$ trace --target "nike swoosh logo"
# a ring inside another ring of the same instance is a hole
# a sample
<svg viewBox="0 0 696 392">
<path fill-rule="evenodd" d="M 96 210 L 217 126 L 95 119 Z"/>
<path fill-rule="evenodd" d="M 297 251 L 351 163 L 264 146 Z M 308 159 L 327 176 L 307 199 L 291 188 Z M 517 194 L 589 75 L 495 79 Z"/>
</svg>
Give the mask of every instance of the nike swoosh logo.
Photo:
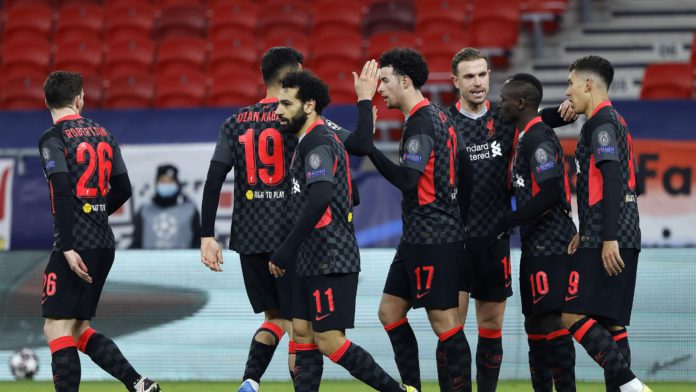
<svg viewBox="0 0 696 392">
<path fill-rule="evenodd" d="M 331 313 L 327 313 L 329 314 L 326 314 L 322 316 L 316 315 L 315 318 L 316 321 L 319 321 L 331 315 Z"/>
<path fill-rule="evenodd" d="M 48 298 L 43 298 L 41 302 L 41 304 L 44 304 L 45 302 Z"/>
<path fill-rule="evenodd" d="M 536 304 L 546 296 L 544 295 L 538 298 L 534 299 L 533 298 L 533 303 Z"/>
<path fill-rule="evenodd" d="M 506 283 L 505 286 L 506 288 L 511 286 L 511 281 L 510 281 Z"/>
<path fill-rule="evenodd" d="M 430 291 L 427 291 L 421 294 L 417 293 L 416 296 L 417 299 L 421 299 L 422 298 L 426 295 L 429 294 Z"/>
<path fill-rule="evenodd" d="M 570 297 L 566 295 L 565 297 L 565 301 L 569 301 L 574 299 L 578 297 L 578 295 L 572 296 L 570 296 Z"/>
</svg>

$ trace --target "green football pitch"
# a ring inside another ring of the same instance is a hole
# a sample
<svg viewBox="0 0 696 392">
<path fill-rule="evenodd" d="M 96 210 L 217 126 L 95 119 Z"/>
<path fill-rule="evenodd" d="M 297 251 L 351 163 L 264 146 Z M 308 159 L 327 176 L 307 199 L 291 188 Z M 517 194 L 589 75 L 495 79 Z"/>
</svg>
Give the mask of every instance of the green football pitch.
<svg viewBox="0 0 696 392">
<path fill-rule="evenodd" d="M 232 382 L 200 382 L 164 381 L 160 383 L 163 392 L 235 392 L 237 384 Z M 7 392 L 49 392 L 53 390 L 51 382 L 0 382 L 0 391 Z M 366 392 L 374 390 L 360 383 L 356 382 L 323 381 L 321 385 L 321 391 L 334 392 Z M 121 392 L 125 391 L 124 387 L 120 384 L 112 382 L 82 382 L 80 392 Z M 654 392 L 696 392 L 696 383 L 649 383 Z M 498 392 L 513 392 L 532 391 L 530 383 L 525 381 L 500 382 Z M 260 392 L 283 392 L 292 391 L 292 386 L 288 383 L 263 382 Z M 605 392 L 604 385 L 599 383 L 579 383 L 576 388 L 580 392 Z M 439 390 L 435 383 L 424 383 L 423 392 L 435 392 Z"/>
</svg>

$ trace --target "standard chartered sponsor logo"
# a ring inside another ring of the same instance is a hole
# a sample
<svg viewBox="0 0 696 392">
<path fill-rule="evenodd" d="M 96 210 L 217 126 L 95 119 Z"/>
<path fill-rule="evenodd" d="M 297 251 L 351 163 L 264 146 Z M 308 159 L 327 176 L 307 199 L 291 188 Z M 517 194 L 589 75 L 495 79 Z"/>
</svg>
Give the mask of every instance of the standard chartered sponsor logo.
<svg viewBox="0 0 696 392">
<path fill-rule="evenodd" d="M 475 145 L 467 146 L 466 149 L 470 156 L 470 160 L 474 161 L 493 158 L 500 156 L 502 157 L 502 147 L 499 141 L 494 141 L 490 143 L 486 143 Z"/>
</svg>

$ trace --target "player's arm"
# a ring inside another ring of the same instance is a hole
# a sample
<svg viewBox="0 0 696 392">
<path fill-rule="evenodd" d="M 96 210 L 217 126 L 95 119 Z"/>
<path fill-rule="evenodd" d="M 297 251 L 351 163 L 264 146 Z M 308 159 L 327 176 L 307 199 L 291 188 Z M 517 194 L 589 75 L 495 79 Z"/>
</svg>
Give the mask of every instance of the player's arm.
<svg viewBox="0 0 696 392">
<path fill-rule="evenodd" d="M 521 206 L 519 204 L 517 210 L 508 215 L 506 221 L 503 223 L 505 231 L 510 228 L 529 223 L 545 213 L 563 200 L 562 183 L 564 176 L 564 167 L 557 164 L 556 159 L 561 153 L 551 142 L 537 139 L 528 139 L 525 148 L 526 150 L 524 156 L 529 159 L 529 167 L 535 174 L 535 179 L 538 186 L 539 190 L 529 201 Z M 498 233 L 503 231 L 499 228 Z"/>
<path fill-rule="evenodd" d="M 117 143 L 114 148 L 114 154 L 112 162 L 112 166 L 110 180 L 109 178 L 110 187 L 106 202 L 107 214 L 110 215 L 119 209 L 132 195 L 132 190 L 126 166 L 122 156 L 120 148 Z"/>
<path fill-rule="evenodd" d="M 373 135 L 375 130 L 374 123 L 375 119 L 373 110 L 372 101 L 379 82 L 379 68 L 376 60 L 369 60 L 364 65 L 359 75 L 353 71 L 354 85 L 358 102 L 358 117 L 357 128 L 355 132 L 348 134 L 339 135 L 346 149 L 349 154 L 362 156 L 368 155 L 373 148 Z"/>
<path fill-rule="evenodd" d="M 354 133 L 339 127 L 333 129 L 343 143 L 348 153 L 357 156 L 363 156 L 369 154 L 373 147 L 373 138 L 374 126 L 371 100 L 361 100 L 357 103 L 358 115 L 357 127 Z"/>
<path fill-rule="evenodd" d="M 200 230 L 201 244 L 201 262 L 213 271 L 222 272 L 220 266 L 223 262 L 221 249 L 215 239 L 215 222 L 221 189 L 227 175 L 232 168 L 234 160 L 234 157 L 230 142 L 232 126 L 234 119 L 234 115 L 224 122 L 221 128 L 213 155 L 209 165 L 203 192 L 201 211 L 201 226 Z"/>
<path fill-rule="evenodd" d="M 308 189 L 308 196 L 299 218 L 286 238 L 272 256 L 269 265 L 272 275 L 279 276 L 278 269 L 284 270 L 291 264 L 299 247 L 304 239 L 308 237 L 329 206 L 332 197 L 334 180 L 333 166 L 336 158 L 330 146 L 322 144 L 311 149 L 305 154 L 303 150 L 300 158 L 305 160 L 305 170 Z M 315 164 L 318 159 L 319 165 Z M 315 163 L 311 167 L 310 163 Z"/>
<path fill-rule="evenodd" d="M 230 142 L 233 116 L 222 125 L 213 155 L 210 162 L 204 187 L 201 211 L 201 237 L 215 237 L 214 228 L 220 193 L 227 175 L 232 169 L 234 158 Z"/>
<path fill-rule="evenodd" d="M 539 112 L 543 122 L 553 128 L 561 127 L 575 122 L 579 116 L 574 110 L 570 101 L 566 100 L 559 106 L 540 109 Z"/>
<path fill-rule="evenodd" d="M 602 204 L 603 211 L 602 234 L 603 245 L 602 256 L 605 269 L 610 276 L 619 274 L 623 270 L 624 264 L 620 256 L 617 232 L 622 199 L 621 172 L 619 158 L 619 150 L 617 137 L 618 133 L 616 127 L 607 121 L 599 124 L 593 124 L 586 135 L 591 138 L 590 142 L 591 152 L 595 160 L 596 167 L 600 170 L 603 185 Z"/>
<path fill-rule="evenodd" d="M 424 118 L 416 118 L 408 122 L 404 130 L 404 155 L 401 159 L 401 165 L 397 165 L 388 158 L 379 150 L 374 148 L 369 156 L 371 160 L 379 172 L 392 184 L 403 192 L 411 191 L 417 187 L 418 181 L 425 170 L 429 158 L 434 148 L 434 138 L 432 134 L 432 124 L 428 124 L 428 120 Z"/>
</svg>

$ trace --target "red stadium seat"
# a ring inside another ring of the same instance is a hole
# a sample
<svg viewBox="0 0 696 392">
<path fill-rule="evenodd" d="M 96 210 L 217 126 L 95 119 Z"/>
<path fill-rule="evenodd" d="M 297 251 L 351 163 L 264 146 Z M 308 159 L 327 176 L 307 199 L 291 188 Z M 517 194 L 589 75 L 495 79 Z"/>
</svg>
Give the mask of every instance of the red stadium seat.
<svg viewBox="0 0 696 392">
<path fill-rule="evenodd" d="M 83 77 L 83 88 L 85 95 L 84 97 L 85 101 L 85 106 L 88 108 L 98 108 L 102 107 L 103 103 L 104 89 L 103 82 L 101 78 L 102 77 L 94 76 Z"/>
<path fill-rule="evenodd" d="M 282 2 L 276 6 L 268 5 L 268 10 L 274 10 L 271 12 L 262 12 L 260 16 L 259 26 L 267 37 L 293 31 L 308 34 L 311 21 L 311 15 L 308 6 L 292 3 L 286 3 Z"/>
<path fill-rule="evenodd" d="M 77 41 L 65 44 L 57 48 L 55 58 L 54 69 L 59 70 L 69 70 L 74 72 L 78 72 L 84 75 L 97 75 L 101 72 L 101 68 L 103 56 L 103 48 L 101 42 L 97 44 L 93 41 Z"/>
<path fill-rule="evenodd" d="M 663 63 L 661 64 L 651 64 L 646 67 L 641 93 L 641 99 L 691 99 L 694 80 L 694 68 L 691 64 L 685 63 Z"/>
<path fill-rule="evenodd" d="M 90 36 L 101 37 L 104 23 L 104 12 L 102 7 L 98 5 L 81 3 L 83 4 L 70 4 L 63 6 L 60 10 L 56 24 L 56 38 L 61 37 L 61 39 L 79 39 L 89 35 Z"/>
<path fill-rule="evenodd" d="M 186 6 L 193 6 L 200 5 L 202 2 L 199 0 L 154 0 L 154 4 L 161 9 L 169 7 Z"/>
<path fill-rule="evenodd" d="M 690 61 L 693 66 L 696 66 L 696 33 L 695 31 L 693 38 L 691 48 L 691 58 L 690 56 L 691 61 Z"/>
<path fill-rule="evenodd" d="M 341 65 L 348 69 L 354 69 L 353 67 L 364 61 L 363 50 L 363 40 L 360 34 L 356 33 L 352 35 L 332 36 L 316 36 L 313 45 L 312 63 L 314 67 L 319 67 L 331 64 L 336 64 Z"/>
<path fill-rule="evenodd" d="M 179 5 L 162 9 L 161 15 L 158 21 L 158 26 L 157 30 L 159 38 L 180 37 L 205 37 L 207 33 L 207 9 L 201 5 Z"/>
<path fill-rule="evenodd" d="M 455 54 L 462 48 L 472 46 L 472 37 L 467 31 L 443 28 L 441 31 L 431 31 L 427 36 L 423 37 L 424 44 L 421 52 L 428 61 L 429 68 L 431 73 L 442 72 L 447 73 L 447 75 L 451 74 L 451 61 Z"/>
<path fill-rule="evenodd" d="M 241 72 L 221 73 L 213 76 L 208 98 L 208 102 L 209 106 L 219 107 L 238 106 L 245 106 L 259 101 L 262 96 L 261 91 L 257 82 L 258 74 L 250 71 L 249 73 L 245 72 Z"/>
<path fill-rule="evenodd" d="M 383 52 L 395 47 L 402 47 L 419 48 L 421 43 L 419 38 L 414 33 L 408 32 L 388 32 L 374 35 L 369 38 L 367 52 L 366 54 L 368 59 L 378 59 Z"/>
<path fill-rule="evenodd" d="M 373 2 L 370 6 L 363 23 L 364 31 L 365 35 L 369 37 L 374 34 L 385 32 L 400 31 L 412 31 L 414 26 L 415 19 L 414 15 L 415 11 L 411 0 L 384 0 Z"/>
<path fill-rule="evenodd" d="M 253 35 L 240 33 L 233 38 L 217 40 L 211 43 L 210 62 L 209 69 L 211 73 L 221 72 L 230 67 L 235 68 L 242 66 L 257 69 L 259 61 L 258 41 Z"/>
<path fill-rule="evenodd" d="M 325 66 L 322 68 L 317 68 L 311 69 L 329 86 L 330 92 L 331 102 L 335 104 L 355 103 L 357 98 L 355 93 L 353 77 L 351 71 L 355 71 L 347 66 L 342 66 L 339 64 L 330 64 L 329 66 Z"/>
<path fill-rule="evenodd" d="M 106 29 L 107 38 L 110 43 L 120 40 L 143 39 L 150 38 L 155 20 L 155 10 L 149 3 L 137 4 L 133 3 L 127 4 L 123 4 L 119 2 L 112 7 L 107 8 Z"/>
<path fill-rule="evenodd" d="M 71 46 L 79 45 L 88 46 L 91 48 L 101 47 L 103 51 L 103 42 L 99 36 L 93 35 L 85 35 L 80 36 L 70 35 L 63 36 L 59 35 L 55 37 L 54 42 L 57 52 L 63 48 Z"/>
<path fill-rule="evenodd" d="M 317 38 L 329 34 L 335 34 L 339 31 L 349 33 L 353 32 L 360 34 L 361 32 L 362 21 L 364 16 L 363 7 L 359 2 L 327 2 L 316 4 L 314 8 L 314 22 L 313 33 Z"/>
<path fill-rule="evenodd" d="M 307 57 L 310 52 L 311 45 L 309 36 L 303 33 L 294 31 L 288 31 L 284 33 L 279 33 L 267 36 L 262 47 L 262 53 L 271 47 L 280 46 L 288 46 L 295 49 Z"/>
<path fill-rule="evenodd" d="M 250 3 L 224 3 L 212 8 L 212 15 L 208 34 L 210 39 L 214 40 L 234 38 L 240 31 L 249 34 L 253 34 L 257 31 L 260 8 L 258 4 Z"/>
<path fill-rule="evenodd" d="M 152 78 L 149 74 L 132 74 L 134 75 L 121 76 L 108 81 L 108 88 L 105 89 L 105 107 L 114 109 L 131 108 L 147 108 L 152 106 L 154 96 L 155 84 Z"/>
<path fill-rule="evenodd" d="M 52 46 L 46 39 L 42 38 L 29 39 L 18 37 L 10 42 L 6 42 L 3 46 L 3 59 L 2 70 L 3 78 L 14 78 L 24 75 L 41 74 L 45 75 L 51 62 L 52 54 Z"/>
<path fill-rule="evenodd" d="M 184 37 L 178 37 L 176 38 L 170 38 L 161 42 L 158 49 L 156 67 L 157 72 L 161 73 L 166 72 L 176 72 L 177 68 L 186 70 L 195 69 L 204 70 L 207 52 L 207 48 L 206 41 L 200 38 Z"/>
<path fill-rule="evenodd" d="M 5 109 L 45 109 L 43 85 L 45 78 L 35 77 L 14 77 L 16 78 L 5 79 L 2 84 L 2 107 Z"/>
<path fill-rule="evenodd" d="M 467 15 L 467 0 L 420 0 L 416 2 L 416 31 L 421 35 L 427 34 L 433 30 L 441 30 L 444 25 L 451 29 L 464 28 Z"/>
<path fill-rule="evenodd" d="M 520 18 L 520 12 L 519 1 L 515 0 L 487 0 L 479 6 L 475 7 L 472 14 L 471 29 L 475 45 L 480 48 L 497 48 L 501 50 L 509 50 L 515 47 L 519 36 Z"/>
<path fill-rule="evenodd" d="M 154 58 L 154 44 L 149 40 L 130 40 L 117 42 L 109 45 L 106 55 L 105 68 L 105 76 L 109 79 L 118 76 L 141 72 L 146 73 L 151 71 Z"/>
<path fill-rule="evenodd" d="M 4 40 L 7 41 L 22 38 L 42 38 L 49 39 L 55 14 L 52 8 L 41 4 L 21 4 L 7 10 L 4 20 Z"/>
<path fill-rule="evenodd" d="M 189 72 L 179 72 L 172 74 L 164 74 L 158 77 L 157 84 L 157 88 L 155 106 L 161 108 L 192 107 L 199 107 L 204 105 L 205 101 L 207 86 L 207 79 L 205 74 L 195 71 Z"/>
</svg>

